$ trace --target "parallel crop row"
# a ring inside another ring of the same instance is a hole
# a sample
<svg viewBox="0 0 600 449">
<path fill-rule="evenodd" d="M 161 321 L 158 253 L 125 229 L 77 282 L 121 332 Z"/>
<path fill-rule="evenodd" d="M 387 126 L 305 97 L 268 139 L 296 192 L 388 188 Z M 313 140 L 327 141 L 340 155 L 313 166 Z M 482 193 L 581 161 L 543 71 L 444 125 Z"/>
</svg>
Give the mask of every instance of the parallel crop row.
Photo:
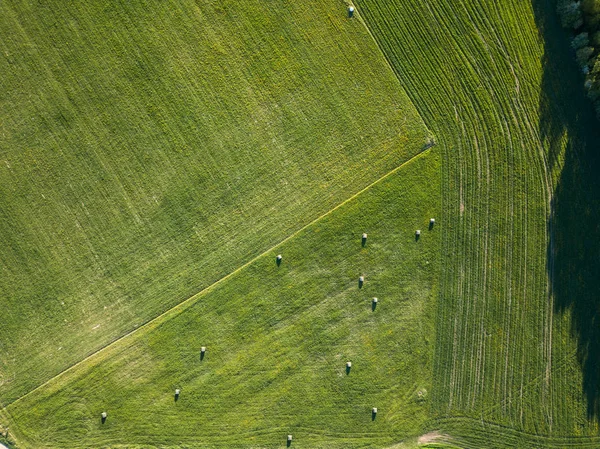
<svg viewBox="0 0 600 449">
<path fill-rule="evenodd" d="M 545 5 L 519 1 L 486 2 L 482 1 L 358 0 L 359 10 L 443 150 L 443 178 L 444 210 L 448 212 L 444 222 L 442 286 L 439 300 L 434 383 L 434 413 L 441 418 L 467 417 L 493 423 L 521 433 L 528 442 L 526 435 L 563 436 L 595 434 L 595 425 L 586 421 L 581 398 L 581 377 L 573 351 L 573 341 L 569 335 L 568 317 L 556 317 L 548 279 L 552 261 L 548 224 L 551 214 L 551 199 L 563 151 L 570 137 L 561 125 L 554 96 L 561 86 L 550 82 L 558 76 L 544 57 L 546 43 L 539 34 Z M 457 425 L 446 426 L 460 436 L 469 434 Z"/>
</svg>

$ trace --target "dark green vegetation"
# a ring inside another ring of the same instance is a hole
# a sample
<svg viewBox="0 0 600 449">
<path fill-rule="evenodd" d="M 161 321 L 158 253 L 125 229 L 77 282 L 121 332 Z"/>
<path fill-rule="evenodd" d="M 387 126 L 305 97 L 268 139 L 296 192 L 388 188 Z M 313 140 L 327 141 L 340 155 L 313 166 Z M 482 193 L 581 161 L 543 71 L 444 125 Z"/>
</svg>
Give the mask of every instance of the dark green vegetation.
<svg viewBox="0 0 600 449">
<path fill-rule="evenodd" d="M 213 288 L 100 353 L 7 408 L 16 421 L 12 431 L 30 447 L 98 447 L 117 442 L 128 447 L 281 447 L 288 432 L 295 436 L 294 447 L 382 447 L 421 433 L 428 415 L 434 335 L 433 326 L 441 235 L 440 228 L 427 229 L 429 219 L 439 213 L 440 158 L 431 150 L 393 174 Z M 366 247 L 361 247 L 361 232 L 369 233 Z M 107 422 L 101 424 L 100 412 L 108 411 Z M 370 302 L 375 295 L 380 300 L 374 311 Z M 358 275 L 365 275 L 365 283 L 359 290 Z M 279 268 L 274 260 L 277 254 L 284 255 Z M 378 407 L 377 419 L 372 420 L 371 407 Z M 415 229 L 423 229 L 419 241 L 415 240 Z M 206 356 L 200 360 L 200 347 L 206 346 Z M 173 399 L 175 388 L 182 389 L 178 400 Z M 352 361 L 351 371 L 346 373 L 345 361 Z"/>
<path fill-rule="evenodd" d="M 598 175 L 600 168 L 600 130 L 582 89 L 576 82 L 578 75 L 574 68 L 564 65 L 569 49 L 562 34 L 557 31 L 556 18 L 550 14 L 544 14 L 546 5 L 543 1 L 537 4 L 537 21 L 544 34 L 546 45 L 545 89 L 549 99 L 542 121 L 546 133 L 555 144 L 551 148 L 551 158 L 555 172 L 560 171 L 552 201 L 552 214 L 550 218 L 550 231 L 553 239 L 548 249 L 548 258 L 553 263 L 549 273 L 556 310 L 571 320 L 570 327 L 577 345 L 576 355 L 582 369 L 582 383 L 588 418 L 597 423 L 600 419 L 600 337 L 597 324 L 600 317 L 600 266 L 597 261 L 600 250 L 600 187 Z M 559 154 L 559 143 L 564 135 L 568 136 L 563 157 Z"/>
<path fill-rule="evenodd" d="M 458 447 L 533 447 L 598 446 L 598 374 L 600 350 L 596 328 L 598 312 L 598 196 L 597 181 L 590 180 L 597 164 L 588 158 L 598 145 L 591 109 L 584 96 L 578 74 L 568 63 L 570 55 L 554 12 L 557 4 L 549 1 L 447 2 L 363 0 L 361 11 L 423 117 L 435 134 L 443 152 L 444 211 L 443 272 L 436 328 L 437 332 L 431 429 L 439 429 Z"/>
<path fill-rule="evenodd" d="M 585 0 L 579 1 L 559 0 L 557 9 L 563 26 L 572 32 L 571 41 L 571 47 L 574 52 L 578 64 L 585 76 L 585 81 L 584 85 L 588 96 L 594 103 L 597 116 L 600 120 L 600 61 L 598 57 L 600 50 L 600 0 Z M 594 126 L 598 126 L 597 122 Z"/>
<path fill-rule="evenodd" d="M 336 1 L 274 2 L 266 9 L 262 1 L 187 2 L 2 2 L 0 6 L 0 239 L 0 403 L 6 405 L 84 357 L 215 282 L 422 150 L 428 132 L 363 25 L 346 20 Z"/>
</svg>

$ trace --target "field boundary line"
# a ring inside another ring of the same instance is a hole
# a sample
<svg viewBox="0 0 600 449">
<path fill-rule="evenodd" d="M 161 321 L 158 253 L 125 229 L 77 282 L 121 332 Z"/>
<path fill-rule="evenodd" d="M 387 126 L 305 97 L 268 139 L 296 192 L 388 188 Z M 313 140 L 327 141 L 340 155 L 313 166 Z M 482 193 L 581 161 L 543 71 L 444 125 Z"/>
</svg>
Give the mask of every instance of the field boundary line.
<svg viewBox="0 0 600 449">
<path fill-rule="evenodd" d="M 417 104 L 409 94 L 397 70 L 395 69 L 393 64 L 379 42 L 376 38 L 366 20 L 360 13 L 360 6 L 359 8 L 358 19 L 369 35 L 389 69 L 396 79 L 412 105 L 416 110 L 418 114 L 434 142 L 433 145 L 437 144 L 437 137 L 431 129 L 429 124 Z"/>
<path fill-rule="evenodd" d="M 135 334 L 153 324 L 170 315 L 184 310 L 195 302 L 195 300 L 209 292 L 222 283 L 280 246 L 284 244 L 324 218 L 367 191 L 371 188 L 394 174 L 404 167 L 426 154 L 435 144 L 425 147 L 416 154 L 390 171 L 386 173 L 362 189 L 292 233 L 282 240 L 248 261 L 229 273 L 203 289 L 156 316 L 146 321 L 139 326 L 101 347 L 79 361 L 69 366 L 33 389 L 17 398 L 11 402 L 2 405 L 1 410 L 8 412 L 8 408 L 72 370 L 76 368 L 121 341 Z"/>
</svg>

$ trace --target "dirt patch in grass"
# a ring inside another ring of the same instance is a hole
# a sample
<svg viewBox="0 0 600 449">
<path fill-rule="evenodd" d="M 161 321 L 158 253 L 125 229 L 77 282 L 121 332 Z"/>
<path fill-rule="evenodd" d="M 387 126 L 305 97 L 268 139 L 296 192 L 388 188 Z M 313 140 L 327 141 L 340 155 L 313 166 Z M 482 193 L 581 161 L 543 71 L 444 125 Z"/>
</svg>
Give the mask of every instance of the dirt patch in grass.
<svg viewBox="0 0 600 449">
<path fill-rule="evenodd" d="M 426 433 L 418 438 L 418 443 L 421 445 L 430 444 L 436 442 L 447 441 L 451 438 L 449 436 L 445 434 L 441 434 L 440 432 L 436 431 Z"/>
</svg>

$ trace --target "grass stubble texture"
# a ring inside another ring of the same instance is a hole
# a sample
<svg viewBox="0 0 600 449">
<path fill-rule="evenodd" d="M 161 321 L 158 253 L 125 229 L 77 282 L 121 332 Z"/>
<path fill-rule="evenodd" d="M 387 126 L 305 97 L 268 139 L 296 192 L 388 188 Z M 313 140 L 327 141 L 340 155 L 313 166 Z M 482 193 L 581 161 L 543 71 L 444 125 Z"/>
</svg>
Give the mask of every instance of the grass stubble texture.
<svg viewBox="0 0 600 449">
<path fill-rule="evenodd" d="M 421 178 L 434 179 L 436 151 L 424 156 L 309 228 L 190 303 L 64 374 L 6 409 L 18 425 L 17 433 L 32 447 L 96 447 L 100 445 L 159 445 L 283 446 L 286 433 L 294 434 L 294 447 L 385 446 L 427 430 L 438 431 L 436 444 L 463 447 L 598 447 L 598 333 L 592 329 L 598 312 L 597 239 L 595 163 L 585 162 L 599 141 L 590 126 L 591 108 L 585 104 L 578 73 L 568 67 L 568 52 L 557 24 L 552 1 L 358 0 L 357 24 L 364 20 L 429 128 L 435 132 L 441 153 L 443 209 L 440 231 L 415 242 L 412 234 L 435 209 L 437 190 Z M 439 290 L 435 278 L 435 250 L 442 253 Z M 361 231 L 370 232 L 366 249 L 358 248 Z M 382 301 L 374 313 L 369 309 L 371 295 Z M 106 408 L 110 418 L 102 428 L 98 414 Z M 198 346 L 208 346 L 207 358 L 198 361 Z M 430 309 L 427 296 L 438 296 L 437 310 Z M 368 279 L 361 291 L 355 283 L 360 273 Z M 343 372 L 346 358 L 354 362 L 350 376 Z M 276 268 L 274 255 L 284 253 L 283 266 Z M 381 410 L 375 421 L 370 421 L 370 407 Z M 183 389 L 179 402 L 173 400 L 174 387 Z M 424 195 L 417 204 L 408 190 Z M 386 298 L 394 298 L 395 307 L 386 309 Z M 263 12 L 251 16 L 262 21 Z"/>
<path fill-rule="evenodd" d="M 486 1 L 357 0 L 359 10 L 442 150 L 443 232 L 440 295 L 436 319 L 436 339 L 430 428 L 443 436 L 437 441 L 463 447 L 599 447 L 598 422 L 600 347 L 597 328 L 599 280 L 597 265 L 598 244 L 597 205 L 598 127 L 591 108 L 579 86 L 581 76 L 575 70 L 565 34 L 559 27 L 552 0 L 484 2 Z"/>
<path fill-rule="evenodd" d="M 433 324 L 439 270 L 441 233 L 439 227 L 428 230 L 428 220 L 440 213 L 440 157 L 431 149 L 405 166 L 208 291 L 101 352 L 6 408 L 14 418 L 13 433 L 30 448 L 62 447 L 283 447 L 287 433 L 294 436 L 293 447 L 315 448 L 382 447 L 419 435 L 428 416 L 435 332 Z M 368 232 L 367 245 L 361 246 L 361 232 Z M 100 412 L 107 411 L 108 420 L 102 425 Z M 372 420 L 371 407 L 378 407 L 376 419 Z M 415 229 L 423 229 L 419 241 L 415 239 Z M 284 256 L 280 267 L 276 263 L 276 254 Z M 366 277 L 361 289 L 358 284 L 359 275 Z M 372 297 L 378 297 L 378 306 L 372 309 Z M 206 347 L 206 356 L 201 360 L 200 347 Z M 346 373 L 346 361 L 352 361 L 351 371 Z M 175 402 L 174 389 L 182 390 Z"/>
<path fill-rule="evenodd" d="M 217 281 L 421 151 L 429 133 L 363 25 L 348 20 L 336 1 L 271 2 L 268 8 L 260 1 L 179 1 L 87 2 L 49 2 L 5 1 L 0 4 L 0 233 L 0 403 L 5 406 L 73 364 Z"/>
</svg>

